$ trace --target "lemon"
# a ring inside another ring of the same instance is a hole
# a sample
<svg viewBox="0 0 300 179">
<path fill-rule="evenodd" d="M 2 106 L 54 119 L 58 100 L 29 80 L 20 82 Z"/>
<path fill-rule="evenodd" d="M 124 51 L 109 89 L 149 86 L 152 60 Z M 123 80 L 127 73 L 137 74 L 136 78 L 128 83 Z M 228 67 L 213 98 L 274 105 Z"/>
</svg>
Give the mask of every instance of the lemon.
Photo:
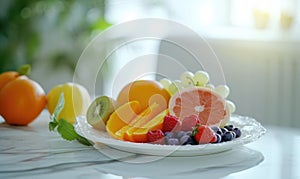
<svg viewBox="0 0 300 179">
<path fill-rule="evenodd" d="M 61 112 L 57 118 L 60 119 L 62 118 L 73 124 L 75 123 L 75 120 L 76 116 L 81 115 L 85 115 L 91 100 L 90 96 L 86 88 L 78 84 L 69 82 L 69 83 L 58 85 L 52 88 L 49 92 L 47 96 L 47 105 L 48 111 L 52 114 L 57 104 L 59 97 L 61 93 L 64 93 L 65 102 L 64 107 Z"/>
</svg>

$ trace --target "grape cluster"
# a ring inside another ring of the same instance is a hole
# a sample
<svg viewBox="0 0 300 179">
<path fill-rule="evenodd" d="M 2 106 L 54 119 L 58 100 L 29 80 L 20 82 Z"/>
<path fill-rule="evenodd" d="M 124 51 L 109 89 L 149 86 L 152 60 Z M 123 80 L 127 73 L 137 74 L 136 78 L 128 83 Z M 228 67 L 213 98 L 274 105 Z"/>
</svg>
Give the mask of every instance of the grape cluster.
<svg viewBox="0 0 300 179">
<path fill-rule="evenodd" d="M 203 87 L 212 90 L 218 94 L 223 98 L 226 99 L 231 91 L 227 85 L 220 85 L 215 87 L 213 84 L 209 83 L 209 75 L 207 72 L 203 71 L 198 71 L 194 73 L 187 71 L 180 76 L 180 80 L 176 80 L 172 81 L 166 78 L 161 79 L 160 82 L 165 89 L 169 92 L 171 96 L 175 94 L 177 92 L 187 87 L 195 86 L 198 87 Z M 226 100 L 226 103 L 229 109 L 230 113 L 231 113 L 235 112 L 236 108 L 234 103 L 230 100 Z"/>
</svg>

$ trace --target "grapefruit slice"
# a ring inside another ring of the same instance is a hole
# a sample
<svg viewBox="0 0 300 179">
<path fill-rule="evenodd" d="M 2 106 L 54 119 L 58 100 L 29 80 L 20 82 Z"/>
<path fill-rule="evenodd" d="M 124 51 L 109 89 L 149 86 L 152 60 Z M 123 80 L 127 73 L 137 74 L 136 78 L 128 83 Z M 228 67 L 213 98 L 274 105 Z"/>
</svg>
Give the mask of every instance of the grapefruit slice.
<svg viewBox="0 0 300 179">
<path fill-rule="evenodd" d="M 169 110 L 170 114 L 175 116 L 182 120 L 186 117 L 194 114 L 198 116 L 200 120 L 200 125 L 207 125 L 211 126 L 214 125 L 219 126 L 221 122 L 228 114 L 225 100 L 219 95 L 211 90 L 199 87 L 189 87 L 181 90 L 172 96 L 169 102 Z"/>
</svg>

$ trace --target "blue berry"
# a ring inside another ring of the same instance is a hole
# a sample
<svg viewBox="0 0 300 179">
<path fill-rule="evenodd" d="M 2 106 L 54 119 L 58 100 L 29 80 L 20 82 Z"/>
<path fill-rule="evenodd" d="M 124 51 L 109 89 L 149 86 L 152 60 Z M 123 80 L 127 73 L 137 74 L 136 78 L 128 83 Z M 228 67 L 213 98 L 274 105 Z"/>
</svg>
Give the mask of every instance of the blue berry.
<svg viewBox="0 0 300 179">
<path fill-rule="evenodd" d="M 233 137 L 233 139 L 236 138 L 236 133 L 232 131 L 229 131 L 232 133 Z"/>
<path fill-rule="evenodd" d="M 215 143 L 221 143 L 222 141 L 222 136 L 220 134 L 216 134 L 217 140 Z"/>
<path fill-rule="evenodd" d="M 241 130 L 237 128 L 234 128 L 233 131 L 236 135 L 236 139 L 237 138 L 241 136 Z"/>
<path fill-rule="evenodd" d="M 192 131 L 187 131 L 185 134 L 185 135 L 192 136 Z"/>
<path fill-rule="evenodd" d="M 233 140 L 233 136 L 232 132 L 228 131 L 224 133 L 222 137 L 222 141 L 224 141 L 224 142 Z"/>
<path fill-rule="evenodd" d="M 173 137 L 174 135 L 174 133 L 172 132 L 165 132 L 165 138 L 168 139 Z"/>
<path fill-rule="evenodd" d="M 218 127 L 216 126 L 211 127 L 211 129 L 216 133 L 220 135 L 224 135 L 223 134 L 222 130 Z"/>
<path fill-rule="evenodd" d="M 223 127 L 225 128 L 229 131 L 231 131 L 235 128 L 234 127 L 233 125 L 227 125 Z"/>
<path fill-rule="evenodd" d="M 185 133 L 184 131 L 180 131 L 176 133 L 175 136 L 175 137 L 179 139 L 186 134 Z"/>
<path fill-rule="evenodd" d="M 221 128 L 222 134 L 220 135 L 222 135 L 228 131 L 226 128 Z"/>
<path fill-rule="evenodd" d="M 168 139 L 167 140 L 167 144 L 172 145 L 179 145 L 179 140 L 176 138 L 170 138 Z"/>
<path fill-rule="evenodd" d="M 179 143 L 181 145 L 185 145 L 189 143 L 191 139 L 192 141 L 192 138 L 191 137 L 187 135 L 184 135 L 180 138 Z"/>
</svg>

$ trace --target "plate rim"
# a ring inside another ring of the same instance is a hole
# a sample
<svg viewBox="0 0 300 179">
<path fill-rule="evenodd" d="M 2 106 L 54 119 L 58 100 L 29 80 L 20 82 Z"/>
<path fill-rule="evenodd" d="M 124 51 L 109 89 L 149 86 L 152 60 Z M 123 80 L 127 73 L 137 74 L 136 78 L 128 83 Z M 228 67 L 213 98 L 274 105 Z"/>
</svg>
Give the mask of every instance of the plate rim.
<svg viewBox="0 0 300 179">
<path fill-rule="evenodd" d="M 88 139 L 95 143 L 101 143 L 115 149 L 127 152 L 140 154 L 153 155 L 165 155 L 169 152 L 169 156 L 192 156 L 191 154 L 189 155 L 188 152 L 192 152 L 192 154 L 199 155 L 204 155 L 221 152 L 232 149 L 234 147 L 241 146 L 252 142 L 257 140 L 264 135 L 267 131 L 261 124 L 253 118 L 248 116 L 244 116 L 236 114 L 233 114 L 230 119 L 231 122 L 238 122 L 232 120 L 244 120 L 249 124 L 253 124 L 252 127 L 256 127 L 260 132 L 256 135 L 251 135 L 245 136 L 241 138 L 237 138 L 231 141 L 219 143 L 210 144 L 190 145 L 177 145 L 179 146 L 171 145 L 166 145 L 146 143 L 137 143 L 115 139 L 110 136 L 108 136 L 107 132 L 101 131 L 95 129 L 87 123 L 86 116 L 81 115 L 76 117 L 75 130 L 82 135 Z M 105 133 L 106 137 L 101 137 L 92 135 L 91 133 Z M 83 131 L 83 126 L 89 130 Z M 251 126 L 245 126 L 250 128 Z"/>
</svg>

